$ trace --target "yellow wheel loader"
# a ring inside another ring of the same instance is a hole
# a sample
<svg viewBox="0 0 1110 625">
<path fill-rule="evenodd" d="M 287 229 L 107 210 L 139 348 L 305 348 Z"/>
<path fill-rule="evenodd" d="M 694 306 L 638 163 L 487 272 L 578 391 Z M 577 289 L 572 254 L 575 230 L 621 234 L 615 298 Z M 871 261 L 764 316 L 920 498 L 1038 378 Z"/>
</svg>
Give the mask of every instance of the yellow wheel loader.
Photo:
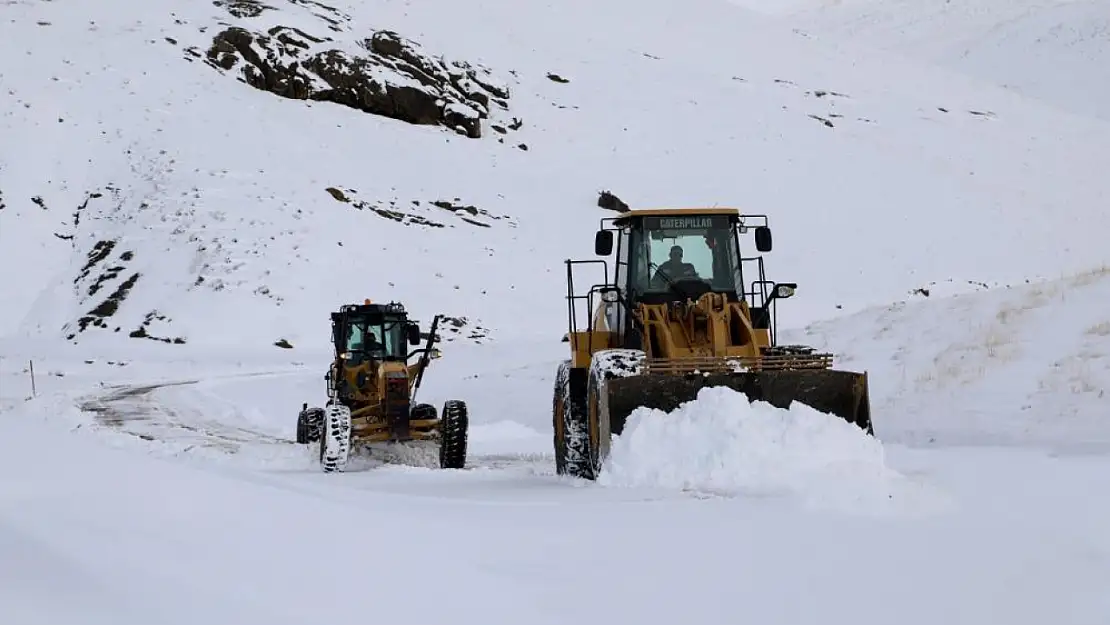
<svg viewBox="0 0 1110 625">
<path fill-rule="evenodd" d="M 297 443 L 319 445 L 319 463 L 326 473 L 343 469 L 354 451 L 379 445 L 437 445 L 440 468 L 464 468 L 467 454 L 468 420 L 467 406 L 462 400 L 447 400 L 440 415 L 431 404 L 415 403 L 415 397 L 430 360 L 440 356 L 434 345 L 440 316 L 435 316 L 423 347 L 410 351 L 408 347 L 419 345 L 423 339 L 418 324 L 410 319 L 401 303 L 375 304 L 367 300 L 362 304 L 344 305 L 331 315 L 334 359 L 326 375 L 328 399 L 325 408 L 303 406 L 297 421 Z"/>
<path fill-rule="evenodd" d="M 744 215 L 732 208 L 626 210 L 616 217 L 602 219 L 594 242 L 597 255 L 611 259 L 567 260 L 569 333 L 562 340 L 570 344 L 570 357 L 560 364 L 556 376 L 553 403 L 554 447 L 557 473 L 595 480 L 609 451 L 611 436 L 622 434 L 627 417 L 640 406 L 670 411 L 695 398 L 702 387 L 725 386 L 745 394 L 750 401 L 760 400 L 784 409 L 796 401 L 847 420 L 873 436 L 866 374 L 832 369 L 832 356 L 804 346 L 779 346 L 775 340 L 775 303 L 794 294 L 797 285 L 766 280 L 763 255 L 745 256 L 740 236 L 753 231 L 756 251 L 764 254 L 772 249 L 771 232 L 766 215 Z M 574 274 L 589 270 L 595 276 L 583 294 L 575 291 Z"/>
</svg>

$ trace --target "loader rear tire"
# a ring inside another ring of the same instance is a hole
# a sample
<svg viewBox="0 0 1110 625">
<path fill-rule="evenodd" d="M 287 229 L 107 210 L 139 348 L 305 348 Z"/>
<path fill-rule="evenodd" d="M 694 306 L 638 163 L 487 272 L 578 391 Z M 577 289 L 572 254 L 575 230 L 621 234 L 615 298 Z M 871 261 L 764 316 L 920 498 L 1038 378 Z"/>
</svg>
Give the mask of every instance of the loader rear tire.
<svg viewBox="0 0 1110 625">
<path fill-rule="evenodd" d="M 466 404 L 460 400 L 446 400 L 441 416 L 440 431 L 440 444 L 439 453 L 440 467 L 444 469 L 463 469 L 466 464 L 468 436 L 468 412 Z"/>
</svg>

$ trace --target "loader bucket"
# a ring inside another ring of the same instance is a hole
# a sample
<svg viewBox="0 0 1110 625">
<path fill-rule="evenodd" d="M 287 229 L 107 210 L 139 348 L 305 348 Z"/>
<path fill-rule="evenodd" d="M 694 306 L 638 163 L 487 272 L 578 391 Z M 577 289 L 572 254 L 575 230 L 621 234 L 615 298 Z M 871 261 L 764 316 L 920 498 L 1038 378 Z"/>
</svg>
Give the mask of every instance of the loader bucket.
<svg viewBox="0 0 1110 625">
<path fill-rule="evenodd" d="M 832 414 L 858 426 L 868 434 L 873 436 L 868 393 L 867 374 L 827 369 L 803 369 L 734 373 L 714 373 L 707 375 L 639 375 L 609 379 L 606 383 L 610 431 L 614 434 L 620 434 L 628 417 L 637 407 L 648 407 L 668 411 L 678 408 L 680 404 L 696 399 L 700 388 L 724 386 L 745 394 L 750 401 L 765 401 L 779 408 L 788 408 L 794 400 L 820 411 Z"/>
</svg>

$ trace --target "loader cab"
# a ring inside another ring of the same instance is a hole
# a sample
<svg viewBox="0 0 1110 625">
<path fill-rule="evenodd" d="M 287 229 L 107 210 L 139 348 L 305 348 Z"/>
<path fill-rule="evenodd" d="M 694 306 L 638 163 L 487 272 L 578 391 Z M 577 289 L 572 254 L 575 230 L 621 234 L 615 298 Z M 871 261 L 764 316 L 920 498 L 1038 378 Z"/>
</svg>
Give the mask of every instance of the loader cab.
<svg viewBox="0 0 1110 625">
<path fill-rule="evenodd" d="M 744 269 L 745 261 L 754 260 L 741 257 L 740 234 L 750 230 L 735 209 L 707 209 L 703 211 L 633 211 L 622 217 L 611 220 L 612 227 L 599 230 L 595 239 L 595 252 L 601 256 L 611 256 L 616 247 L 614 286 L 621 291 L 621 299 L 628 302 L 662 303 L 689 298 L 695 299 L 706 291 L 724 294 L 731 301 L 737 301 L 745 296 Z M 756 248 L 760 253 L 771 250 L 770 228 L 764 224 L 756 227 Z"/>
<path fill-rule="evenodd" d="M 378 304 L 368 303 L 347 305 L 338 312 L 332 313 L 333 342 L 337 356 L 352 364 L 358 364 L 369 360 L 405 362 L 409 355 L 408 345 L 418 345 L 421 339 L 418 325 L 408 319 L 407 313 L 400 303 Z"/>
<path fill-rule="evenodd" d="M 614 273 L 609 287 L 600 290 L 607 326 L 623 336 L 632 330 L 630 310 L 638 303 L 655 304 L 696 299 L 706 292 L 721 293 L 730 302 L 746 301 L 753 311 L 753 321 L 757 327 L 768 327 L 772 322 L 768 308 L 774 298 L 769 291 L 776 284 L 766 280 L 762 254 L 772 250 L 772 235 L 765 215 L 743 215 L 734 208 L 710 208 L 699 210 L 632 210 L 616 218 L 603 219 L 595 238 L 595 251 L 598 256 L 613 256 Z M 756 255 L 744 257 L 740 240 L 753 231 Z M 793 292 L 792 285 L 780 285 L 784 287 L 776 297 L 789 297 Z"/>
</svg>

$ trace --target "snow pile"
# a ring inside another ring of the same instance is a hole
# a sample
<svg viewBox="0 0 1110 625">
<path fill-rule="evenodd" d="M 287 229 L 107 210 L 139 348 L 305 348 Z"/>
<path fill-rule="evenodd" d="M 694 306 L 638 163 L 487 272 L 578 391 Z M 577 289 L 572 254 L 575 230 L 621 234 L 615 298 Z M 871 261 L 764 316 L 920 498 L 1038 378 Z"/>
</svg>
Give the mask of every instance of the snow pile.
<svg viewBox="0 0 1110 625">
<path fill-rule="evenodd" d="M 651 486 L 751 496 L 798 495 L 813 505 L 859 502 L 869 498 L 889 499 L 891 480 L 900 476 L 886 467 L 882 444 L 850 423 L 796 402 L 788 409 L 780 409 L 764 402 L 749 402 L 743 394 L 724 387 L 703 388 L 695 401 L 687 402 L 671 413 L 642 407 L 630 414 L 623 434 L 615 439 L 598 482 L 614 486 Z"/>
</svg>

